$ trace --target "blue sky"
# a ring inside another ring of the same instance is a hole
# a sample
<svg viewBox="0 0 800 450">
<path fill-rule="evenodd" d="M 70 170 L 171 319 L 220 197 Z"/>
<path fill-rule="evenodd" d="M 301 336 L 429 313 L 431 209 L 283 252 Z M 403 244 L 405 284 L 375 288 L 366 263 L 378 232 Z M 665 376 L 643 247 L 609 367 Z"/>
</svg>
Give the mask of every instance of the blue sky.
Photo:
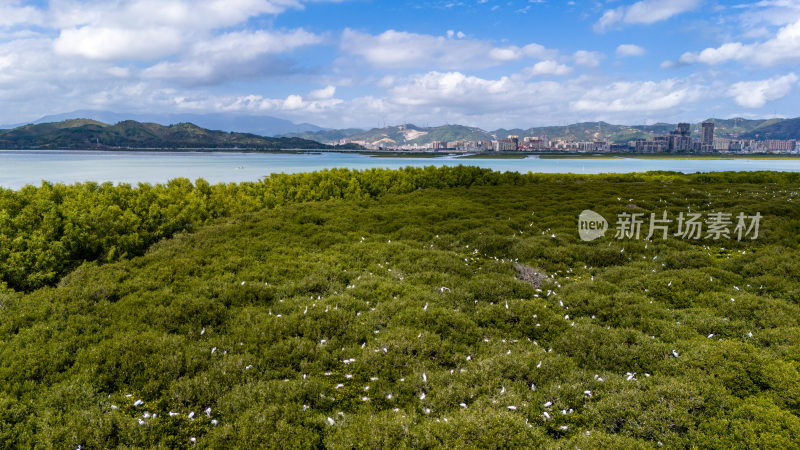
<svg viewBox="0 0 800 450">
<path fill-rule="evenodd" d="M 583 1 L 526 0 L 402 1 L 338 0 L 68 0 L 34 1 L 0 0 L 0 123 L 15 123 L 79 109 L 101 109 L 122 112 L 230 112 L 272 116 L 329 127 L 368 127 L 409 122 L 424 125 L 455 123 L 486 128 L 536 126 L 598 120 L 629 124 L 702 120 L 709 117 L 800 117 L 800 0 L 766 0 L 755 2 L 699 0 Z"/>
</svg>

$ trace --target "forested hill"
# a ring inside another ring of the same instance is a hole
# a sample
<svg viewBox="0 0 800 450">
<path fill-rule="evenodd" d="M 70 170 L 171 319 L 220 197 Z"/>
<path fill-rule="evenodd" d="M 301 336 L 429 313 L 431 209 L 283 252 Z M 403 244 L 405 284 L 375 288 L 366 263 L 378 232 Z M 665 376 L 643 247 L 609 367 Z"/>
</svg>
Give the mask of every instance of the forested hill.
<svg viewBox="0 0 800 450">
<path fill-rule="evenodd" d="M 750 139 L 777 139 L 781 140 L 786 139 L 800 139 L 800 118 L 795 118 L 781 121 L 776 121 L 766 126 L 760 127 L 746 134 L 744 137 Z"/>
<path fill-rule="evenodd" d="M 409 124 L 364 130 L 358 129 L 322 130 L 314 132 L 292 133 L 284 136 L 305 138 L 327 143 L 348 139 L 369 144 L 386 146 L 423 144 L 429 144 L 435 141 L 480 140 L 501 139 L 513 134 L 521 139 L 527 137 L 545 137 L 551 140 L 585 141 L 604 140 L 614 143 L 625 143 L 638 138 L 652 139 L 654 136 L 665 135 L 676 129 L 677 124 L 659 123 L 648 125 L 617 125 L 604 122 L 585 122 L 559 126 L 536 127 L 525 129 L 499 129 L 492 131 L 486 131 L 479 128 L 456 125 L 447 125 L 435 127 L 420 127 Z M 751 120 L 740 118 L 731 119 L 709 119 L 715 123 L 715 133 L 716 137 L 731 138 L 747 137 L 753 139 L 797 139 L 800 135 L 800 118 L 792 119 Z M 690 130 L 694 136 L 700 137 L 700 123 L 693 123 Z"/>
<path fill-rule="evenodd" d="M 249 134 L 208 130 L 189 123 L 184 123 L 167 126 L 157 124 L 126 121 L 111 125 L 96 121 L 83 119 L 23 126 L 9 130 L 0 130 L 0 149 L 204 149 L 238 149 L 261 150 L 300 149 L 329 149 L 334 148 L 311 140 L 291 137 L 272 138 Z"/>
</svg>

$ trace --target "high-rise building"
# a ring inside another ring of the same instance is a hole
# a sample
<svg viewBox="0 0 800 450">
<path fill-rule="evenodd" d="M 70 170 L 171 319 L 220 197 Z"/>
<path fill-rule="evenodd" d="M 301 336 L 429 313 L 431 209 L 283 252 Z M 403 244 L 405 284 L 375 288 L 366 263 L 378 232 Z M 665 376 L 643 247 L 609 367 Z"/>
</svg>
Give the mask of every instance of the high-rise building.
<svg viewBox="0 0 800 450">
<path fill-rule="evenodd" d="M 701 124 L 702 129 L 701 148 L 701 152 L 713 152 L 714 148 L 714 121 L 706 121 Z"/>
<path fill-rule="evenodd" d="M 767 151 L 771 152 L 775 152 L 786 153 L 794 151 L 796 146 L 796 140 L 766 140 L 766 147 Z"/>
<path fill-rule="evenodd" d="M 683 152 L 691 150 L 691 143 L 690 124 L 686 123 L 679 123 L 676 130 L 670 132 L 669 138 L 669 150 L 675 152 Z"/>
<path fill-rule="evenodd" d="M 495 151 L 516 151 L 519 149 L 518 144 L 518 140 L 514 139 L 501 139 L 493 142 Z"/>
<path fill-rule="evenodd" d="M 669 147 L 669 138 L 665 136 L 659 136 L 650 141 L 643 139 L 637 139 L 634 144 L 635 152 L 640 153 L 657 153 L 664 152 L 668 151 Z"/>
<path fill-rule="evenodd" d="M 513 142 L 517 148 L 518 150 L 519 146 L 519 136 L 513 135 L 509 135 L 507 139 Z"/>
<path fill-rule="evenodd" d="M 727 151 L 731 150 L 732 140 L 727 138 L 714 138 L 714 151 Z"/>
</svg>

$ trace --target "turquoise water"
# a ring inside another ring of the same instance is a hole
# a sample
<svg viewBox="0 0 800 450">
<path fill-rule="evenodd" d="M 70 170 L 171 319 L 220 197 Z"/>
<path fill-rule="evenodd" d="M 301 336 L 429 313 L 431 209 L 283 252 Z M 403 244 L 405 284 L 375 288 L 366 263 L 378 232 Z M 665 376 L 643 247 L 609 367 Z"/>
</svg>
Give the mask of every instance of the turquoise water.
<svg viewBox="0 0 800 450">
<path fill-rule="evenodd" d="M 37 185 L 43 180 L 58 183 L 72 183 L 89 181 L 123 183 L 163 183 L 173 178 L 184 177 L 192 180 L 203 178 L 212 183 L 227 182 L 256 181 L 272 173 L 293 173 L 314 171 L 329 168 L 348 168 L 352 169 L 417 167 L 433 165 L 440 166 L 471 165 L 501 171 L 592 174 L 603 173 L 625 173 L 657 170 L 676 171 L 685 173 L 723 171 L 800 171 L 800 160 L 738 159 L 649 159 L 627 158 L 599 159 L 540 159 L 536 156 L 523 159 L 466 159 L 449 156 L 433 158 L 382 158 L 350 153 L 313 153 L 307 154 L 281 153 L 196 153 L 67 151 L 0 151 L 0 186 L 15 189 L 31 184 Z"/>
</svg>

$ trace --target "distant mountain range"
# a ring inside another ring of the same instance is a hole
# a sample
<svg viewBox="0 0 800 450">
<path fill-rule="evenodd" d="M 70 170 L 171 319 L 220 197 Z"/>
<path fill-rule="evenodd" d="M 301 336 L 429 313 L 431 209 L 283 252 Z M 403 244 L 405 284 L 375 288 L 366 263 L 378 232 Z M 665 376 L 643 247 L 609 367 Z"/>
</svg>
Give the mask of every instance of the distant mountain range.
<svg viewBox="0 0 800 450">
<path fill-rule="evenodd" d="M 172 122 L 167 118 L 204 118 L 219 125 L 228 120 L 225 130 L 211 130 L 186 121 L 168 125 L 131 120 L 129 115 L 96 111 L 84 111 L 69 114 L 91 113 L 111 119 L 126 118 L 117 122 L 113 120 L 106 122 L 90 118 L 59 120 L 63 115 L 45 117 L 42 121 L 53 120 L 57 121 L 25 125 L 0 131 L 0 148 L 7 149 L 33 148 L 53 149 L 130 148 L 232 148 L 266 150 L 271 149 L 327 149 L 345 139 L 359 143 L 389 147 L 418 144 L 425 145 L 435 141 L 482 140 L 502 139 L 510 135 L 572 141 L 606 141 L 614 143 L 623 143 L 640 138 L 650 138 L 668 133 L 676 128 L 676 124 L 660 123 L 649 125 L 616 125 L 603 122 L 587 122 L 569 125 L 518 129 L 501 129 L 490 131 L 459 125 L 447 125 L 435 127 L 419 127 L 409 124 L 376 128 L 370 130 L 356 129 L 329 130 L 307 124 L 300 125 L 274 118 L 217 114 L 194 116 L 156 115 L 147 117 L 159 117 L 165 122 Z M 800 118 L 759 120 L 739 119 L 713 119 L 717 137 L 751 139 L 800 139 Z M 251 126 L 308 127 L 306 131 L 285 133 L 277 137 L 268 137 L 231 128 L 248 122 Z M 700 124 L 692 124 L 691 129 L 694 136 L 699 136 Z M 357 144 L 343 148 L 359 148 Z"/>
<path fill-rule="evenodd" d="M 616 125 L 603 122 L 586 122 L 562 126 L 537 127 L 526 129 L 499 129 L 491 131 L 459 125 L 447 125 L 435 127 L 419 127 L 409 124 L 367 130 L 359 129 L 321 130 L 314 132 L 288 133 L 283 136 L 309 139 L 325 143 L 338 142 L 344 139 L 362 142 L 373 145 L 424 145 L 436 141 L 479 140 L 503 139 L 510 135 L 525 137 L 540 137 L 552 140 L 592 141 L 599 140 L 622 144 L 638 138 L 651 138 L 658 135 L 664 135 L 675 129 L 678 124 L 660 123 L 649 125 Z M 753 139 L 800 139 L 800 119 L 781 119 L 753 120 L 738 118 L 734 119 L 709 119 L 715 122 L 715 133 L 717 137 Z M 700 123 L 691 125 L 692 134 L 699 137 Z"/>
<path fill-rule="evenodd" d="M 99 110 L 80 110 L 67 113 L 45 116 L 29 124 L 39 124 L 59 122 L 80 118 L 92 120 L 108 124 L 115 124 L 123 121 L 130 120 L 146 123 L 154 123 L 164 125 L 170 125 L 182 123 L 192 123 L 203 128 L 230 132 L 249 133 L 264 136 L 277 136 L 292 133 L 317 132 L 324 129 L 315 125 L 306 123 L 296 124 L 290 121 L 268 116 L 236 114 L 231 113 L 191 114 L 141 114 L 121 113 Z M 12 125 L 0 125 L 0 129 L 12 129 L 30 123 L 21 123 Z"/>
<path fill-rule="evenodd" d="M 335 148 L 315 141 L 294 137 L 264 137 L 253 134 L 216 131 L 205 129 L 190 123 L 183 123 L 167 126 L 151 123 L 144 123 L 128 120 L 112 125 L 89 119 L 74 119 L 59 122 L 27 125 L 9 130 L 0 130 L 0 149 L 168 149 L 227 149 L 270 150 L 293 149 L 330 149 Z"/>
</svg>

